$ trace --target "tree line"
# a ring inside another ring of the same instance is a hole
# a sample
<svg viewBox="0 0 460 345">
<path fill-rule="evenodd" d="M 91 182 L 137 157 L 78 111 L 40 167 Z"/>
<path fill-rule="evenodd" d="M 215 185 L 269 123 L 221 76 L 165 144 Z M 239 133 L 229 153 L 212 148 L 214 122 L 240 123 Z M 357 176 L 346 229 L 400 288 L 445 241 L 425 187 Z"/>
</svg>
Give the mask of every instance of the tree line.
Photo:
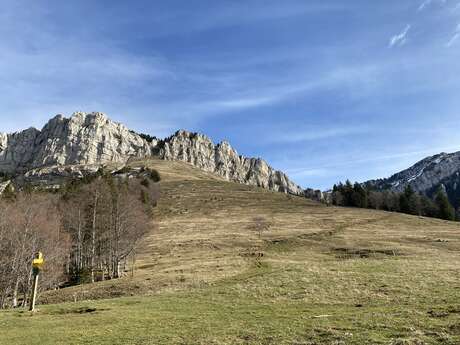
<svg viewBox="0 0 460 345">
<path fill-rule="evenodd" d="M 137 176 L 115 176 L 102 172 L 82 180 L 73 181 L 56 193 L 37 191 L 26 188 L 20 192 L 7 192 L 0 200 L 0 308 L 13 307 L 27 304 L 32 282 L 31 262 L 37 250 L 43 252 L 45 257 L 45 268 L 41 274 L 40 285 L 41 290 L 58 288 L 64 285 L 85 283 L 100 280 L 119 278 L 126 269 L 128 260 L 134 258 L 140 240 L 152 226 L 152 211 L 159 197 L 158 181 L 160 177 L 156 171 L 145 169 Z"/>
<path fill-rule="evenodd" d="M 415 192 L 409 184 L 403 192 L 395 192 L 387 190 L 380 191 L 367 184 L 363 185 L 359 183 L 352 184 L 348 179 L 345 184 L 341 183 L 334 185 L 331 196 L 333 204 L 339 206 L 365 208 L 395 212 L 438 218 L 448 220 L 458 220 L 454 207 L 451 204 L 444 189 L 440 186 L 432 199 L 423 194 Z"/>
</svg>

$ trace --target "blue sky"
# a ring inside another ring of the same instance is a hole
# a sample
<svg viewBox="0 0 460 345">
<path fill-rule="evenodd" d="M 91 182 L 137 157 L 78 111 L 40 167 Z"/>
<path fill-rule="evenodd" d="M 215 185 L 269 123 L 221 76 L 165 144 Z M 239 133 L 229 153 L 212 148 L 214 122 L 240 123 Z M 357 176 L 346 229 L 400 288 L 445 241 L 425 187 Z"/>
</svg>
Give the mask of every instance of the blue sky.
<svg viewBox="0 0 460 345">
<path fill-rule="evenodd" d="M 163 137 L 180 128 L 206 133 L 215 141 L 226 139 L 243 155 L 264 157 L 274 167 L 285 171 L 302 186 L 326 189 L 336 182 L 347 178 L 360 181 L 387 176 L 412 164 L 429 154 L 460 150 L 460 77 L 460 0 L 317 0 L 253 1 L 249 0 L 133 1 L 58 1 L 0 0 L 0 131 L 13 131 L 33 126 L 41 128 L 46 120 L 58 113 L 69 115 L 75 111 L 100 111 L 136 130 Z"/>
</svg>

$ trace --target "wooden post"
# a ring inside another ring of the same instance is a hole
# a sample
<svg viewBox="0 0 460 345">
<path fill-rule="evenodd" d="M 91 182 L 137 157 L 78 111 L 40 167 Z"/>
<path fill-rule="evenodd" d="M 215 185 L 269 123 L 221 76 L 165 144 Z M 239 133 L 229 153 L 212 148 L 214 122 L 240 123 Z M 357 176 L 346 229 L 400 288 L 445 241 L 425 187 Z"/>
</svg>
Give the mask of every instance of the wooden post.
<svg viewBox="0 0 460 345">
<path fill-rule="evenodd" d="M 42 267 L 44 263 L 43 255 L 41 252 L 37 252 L 35 258 L 32 263 L 33 281 L 29 311 L 33 311 L 35 310 L 35 306 L 38 288 L 38 282 L 40 270 Z"/>
<path fill-rule="evenodd" d="M 31 296 L 30 306 L 29 311 L 33 311 L 32 312 L 35 310 L 35 306 L 37 294 L 38 287 L 39 269 L 40 268 L 34 267 L 33 268 L 33 284 Z"/>
</svg>

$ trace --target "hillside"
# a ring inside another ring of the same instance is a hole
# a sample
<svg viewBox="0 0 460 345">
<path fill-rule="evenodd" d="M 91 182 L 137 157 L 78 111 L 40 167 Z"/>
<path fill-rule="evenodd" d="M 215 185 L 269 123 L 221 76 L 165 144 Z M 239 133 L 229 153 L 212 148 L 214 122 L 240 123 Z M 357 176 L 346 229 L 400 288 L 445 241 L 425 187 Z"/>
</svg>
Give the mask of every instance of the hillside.
<svg viewBox="0 0 460 345">
<path fill-rule="evenodd" d="M 60 304 L 42 305 L 39 312 L 33 316 L 21 311 L 0 312 L 1 344 L 48 344 L 383 344 L 458 344 L 460 340 L 460 224 L 425 218 L 369 210 L 328 207 L 302 198 L 230 182 L 197 169 L 188 164 L 154 159 L 130 165 L 148 165 L 158 170 L 162 176 L 160 201 L 155 212 L 156 224 L 143 243 L 135 265 L 134 278 L 129 275 L 122 279 L 65 289 L 44 294 L 40 301 Z M 258 229 L 266 229 L 259 237 Z"/>
</svg>

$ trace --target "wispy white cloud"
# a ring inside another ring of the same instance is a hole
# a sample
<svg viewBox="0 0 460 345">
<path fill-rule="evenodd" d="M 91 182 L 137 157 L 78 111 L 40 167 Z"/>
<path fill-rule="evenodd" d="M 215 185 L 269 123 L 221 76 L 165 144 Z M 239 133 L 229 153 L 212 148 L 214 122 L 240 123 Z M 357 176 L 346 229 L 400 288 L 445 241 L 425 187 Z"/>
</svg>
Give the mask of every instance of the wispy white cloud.
<svg viewBox="0 0 460 345">
<path fill-rule="evenodd" d="M 323 74 L 314 76 L 304 75 L 298 75 L 297 78 L 283 81 L 259 81 L 253 85 L 249 82 L 241 80 L 238 89 L 253 89 L 255 92 L 246 92 L 242 93 L 233 91 L 230 95 L 222 96 L 212 101 L 195 102 L 195 104 L 188 107 L 190 111 L 203 116 L 210 114 L 214 115 L 236 110 L 244 110 L 259 107 L 272 105 L 287 101 L 314 93 L 334 89 L 341 89 L 341 92 L 358 89 L 370 92 L 375 89 L 382 72 L 381 66 L 370 64 L 368 65 L 341 67 L 328 71 Z"/>
<path fill-rule="evenodd" d="M 205 107 L 209 107 L 217 109 L 215 110 L 222 109 L 232 110 L 234 109 L 238 110 L 239 109 L 245 109 L 262 106 L 276 102 L 278 97 L 272 95 L 268 95 L 265 97 L 246 97 L 217 101 L 208 102 L 201 104 Z M 283 95 L 278 95 L 281 97 Z"/>
<path fill-rule="evenodd" d="M 458 32 L 454 34 L 454 36 L 450 39 L 446 45 L 447 47 L 451 47 L 456 42 L 460 36 L 460 32 L 459 34 Z"/>
<path fill-rule="evenodd" d="M 367 126 L 352 126 L 348 127 L 342 126 L 341 127 L 331 128 L 326 128 L 314 127 L 298 129 L 297 131 L 286 131 L 278 134 L 274 133 L 268 141 L 279 143 L 298 143 L 311 141 L 315 141 L 340 137 L 346 137 L 352 135 L 368 133 L 372 129 Z"/>
<path fill-rule="evenodd" d="M 422 11 L 427 8 L 427 7 L 431 5 L 432 1 L 433 0 L 426 0 L 422 2 L 418 8 L 418 11 Z"/>
<path fill-rule="evenodd" d="M 397 46 L 403 46 L 407 41 L 407 36 L 411 28 L 411 26 L 409 23 L 402 32 L 398 34 L 393 36 L 390 40 L 389 45 L 390 48 Z"/>
<path fill-rule="evenodd" d="M 437 3 L 444 4 L 448 1 L 446 0 L 424 0 L 420 5 L 418 8 L 418 10 L 419 12 L 424 10 L 431 6 L 432 4 Z"/>
<path fill-rule="evenodd" d="M 455 44 L 456 42 L 460 37 L 460 24 L 458 24 L 455 31 L 453 35 L 447 43 L 446 46 L 449 48 Z"/>
</svg>

